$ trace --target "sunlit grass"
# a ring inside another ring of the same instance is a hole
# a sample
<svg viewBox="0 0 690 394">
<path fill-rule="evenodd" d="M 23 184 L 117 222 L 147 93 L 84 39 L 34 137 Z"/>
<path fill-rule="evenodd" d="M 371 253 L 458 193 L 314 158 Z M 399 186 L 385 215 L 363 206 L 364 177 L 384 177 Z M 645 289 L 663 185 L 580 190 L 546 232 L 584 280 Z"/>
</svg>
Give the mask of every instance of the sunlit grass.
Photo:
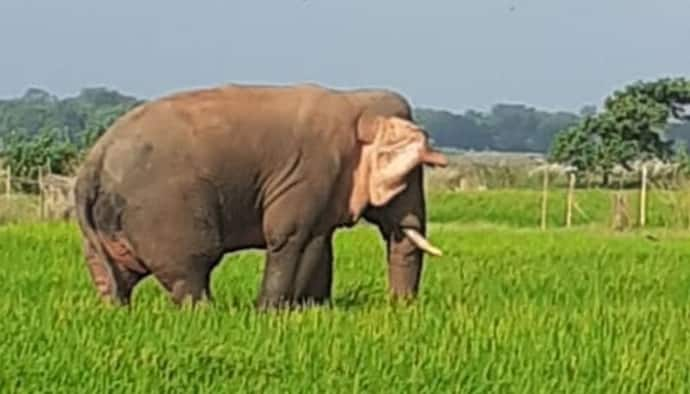
<svg viewBox="0 0 690 394">
<path fill-rule="evenodd" d="M 444 258 L 427 258 L 420 299 L 413 306 L 393 306 L 386 301 L 386 280 L 381 241 L 370 227 L 340 232 L 336 240 L 336 273 L 333 308 L 319 308 L 296 314 L 257 314 L 252 306 L 262 271 L 262 253 L 250 252 L 229 256 L 213 276 L 214 303 L 194 310 L 174 308 L 155 281 L 149 279 L 136 291 L 131 309 L 106 308 L 97 301 L 82 262 L 77 227 L 65 223 L 0 227 L 0 366 L 0 391 L 33 393 L 120 392 L 148 393 L 197 392 L 375 392 L 408 393 L 465 392 L 536 393 L 653 392 L 682 393 L 690 389 L 690 243 L 683 232 L 654 232 L 659 241 L 649 241 L 639 233 L 617 234 L 586 229 L 549 231 L 482 225 L 432 224 L 430 237 L 446 252 Z"/>
</svg>

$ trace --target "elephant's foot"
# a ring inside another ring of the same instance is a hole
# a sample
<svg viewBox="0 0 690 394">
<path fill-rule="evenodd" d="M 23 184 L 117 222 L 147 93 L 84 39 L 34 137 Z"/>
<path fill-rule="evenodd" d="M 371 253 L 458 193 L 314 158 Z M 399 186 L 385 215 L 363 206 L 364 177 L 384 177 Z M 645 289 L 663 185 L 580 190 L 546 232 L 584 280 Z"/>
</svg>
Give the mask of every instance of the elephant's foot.
<svg viewBox="0 0 690 394">
<path fill-rule="evenodd" d="M 318 270 L 314 273 L 304 289 L 296 295 L 296 304 L 303 308 L 326 306 L 331 305 L 332 275 L 332 260 L 328 260 L 321 263 Z"/>
<path fill-rule="evenodd" d="M 314 307 L 318 307 L 330 304 L 331 292 L 333 277 L 333 256 L 331 240 L 332 235 L 330 233 L 312 238 L 307 244 L 300 257 L 290 305 L 290 309 L 306 309 Z"/>
<path fill-rule="evenodd" d="M 316 307 L 329 306 L 330 304 L 330 298 L 324 298 L 302 297 L 298 299 L 283 299 L 285 298 L 275 299 L 259 297 L 255 303 L 255 307 L 260 312 L 278 312 L 282 311 L 289 312 L 304 310 Z"/>
<path fill-rule="evenodd" d="M 173 286 L 171 293 L 171 297 L 174 303 L 179 306 L 185 305 L 195 307 L 201 304 L 208 303 L 212 301 L 209 285 L 208 283 L 198 283 L 194 281 L 183 280 L 175 283 Z"/>
<path fill-rule="evenodd" d="M 158 281 L 170 294 L 170 298 L 175 305 L 180 306 L 186 305 L 194 307 L 202 303 L 210 303 L 212 299 L 210 288 L 210 269 L 199 270 L 199 268 L 194 268 L 194 264 L 188 264 L 186 269 L 178 271 L 174 274 L 163 272 L 153 272 L 154 276 Z M 199 264 L 201 267 L 205 264 Z"/>
<path fill-rule="evenodd" d="M 295 303 L 290 299 L 285 297 L 281 297 L 259 296 L 255 303 L 255 307 L 258 311 L 262 312 L 281 311 L 290 311 L 294 309 Z"/>
<path fill-rule="evenodd" d="M 298 299 L 296 303 L 299 305 L 300 309 L 305 309 L 319 307 L 327 307 L 331 306 L 331 300 L 330 296 L 326 297 L 305 296 Z"/>
<path fill-rule="evenodd" d="M 330 304 L 333 278 L 332 265 L 332 256 L 330 253 L 330 244 L 326 255 L 322 255 L 322 259 L 317 262 L 316 268 L 311 271 L 310 275 L 306 281 L 300 283 L 300 286 L 296 296 L 297 304 L 306 307 L 322 306 Z"/>
</svg>

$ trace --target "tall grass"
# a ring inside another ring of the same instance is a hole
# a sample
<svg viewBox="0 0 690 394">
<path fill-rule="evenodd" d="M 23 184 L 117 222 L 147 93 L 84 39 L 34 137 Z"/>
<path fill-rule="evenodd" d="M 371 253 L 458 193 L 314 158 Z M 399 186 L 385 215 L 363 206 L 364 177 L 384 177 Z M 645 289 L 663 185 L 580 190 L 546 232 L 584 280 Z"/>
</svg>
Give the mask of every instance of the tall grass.
<svg viewBox="0 0 690 394">
<path fill-rule="evenodd" d="M 690 391 L 690 264 L 690 244 L 682 232 L 657 231 L 658 242 L 648 241 L 635 233 L 615 234 L 585 229 L 542 232 L 534 229 L 460 225 L 436 212 L 435 217 L 447 224 L 431 224 L 431 238 L 447 252 L 443 258 L 427 259 L 420 300 L 411 306 L 396 306 L 386 303 L 384 251 L 375 231 L 367 226 L 338 233 L 336 240 L 336 271 L 334 308 L 320 308 L 297 314 L 257 314 L 252 306 L 262 271 L 261 253 L 249 252 L 228 256 L 212 278 L 215 302 L 194 310 L 174 308 L 156 283 L 148 279 L 136 293 L 130 309 L 107 308 L 97 302 L 83 265 L 76 228 L 71 224 L 8 225 L 0 229 L 0 317 L 0 392 L 59 393 L 131 392 L 135 393 L 216 392 L 292 392 L 481 393 L 588 393 L 611 392 L 678 393 Z M 468 206 L 464 196 L 453 199 L 444 202 L 455 207 Z M 495 207 L 488 217 L 510 217 Z"/>
<path fill-rule="evenodd" d="M 12 223 L 18 223 L 35 222 L 39 220 L 39 210 L 38 199 L 36 196 L 24 194 L 13 194 L 9 199 L 4 195 L 0 195 L 0 225 Z"/>
</svg>

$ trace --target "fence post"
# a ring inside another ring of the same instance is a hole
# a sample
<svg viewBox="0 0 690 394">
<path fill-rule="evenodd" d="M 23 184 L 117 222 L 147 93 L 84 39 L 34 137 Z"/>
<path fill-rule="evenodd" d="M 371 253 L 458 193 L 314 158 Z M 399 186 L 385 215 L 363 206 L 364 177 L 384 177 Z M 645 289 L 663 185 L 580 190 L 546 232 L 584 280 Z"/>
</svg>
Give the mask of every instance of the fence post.
<svg viewBox="0 0 690 394">
<path fill-rule="evenodd" d="M 39 217 L 42 221 L 44 219 L 45 211 L 45 204 L 43 180 L 43 168 L 42 166 L 38 168 L 38 177 L 39 199 Z"/>
<path fill-rule="evenodd" d="M 543 186 L 542 196 L 541 217 L 541 229 L 544 230 L 546 229 L 547 201 L 548 199 L 548 189 L 549 179 L 548 166 L 544 167 Z"/>
<path fill-rule="evenodd" d="M 11 197 L 12 176 L 12 171 L 10 166 L 8 165 L 6 168 L 6 176 L 5 185 L 6 191 L 6 198 L 9 200 Z"/>
<path fill-rule="evenodd" d="M 639 224 L 641 227 L 645 227 L 646 217 L 646 211 L 647 177 L 647 166 L 643 163 L 642 167 L 640 196 L 639 207 Z"/>
<path fill-rule="evenodd" d="M 574 173 L 569 173 L 569 185 L 567 199 L 566 223 L 566 227 L 571 227 L 572 219 L 572 212 L 574 196 L 574 189 L 575 185 L 576 177 Z"/>
</svg>

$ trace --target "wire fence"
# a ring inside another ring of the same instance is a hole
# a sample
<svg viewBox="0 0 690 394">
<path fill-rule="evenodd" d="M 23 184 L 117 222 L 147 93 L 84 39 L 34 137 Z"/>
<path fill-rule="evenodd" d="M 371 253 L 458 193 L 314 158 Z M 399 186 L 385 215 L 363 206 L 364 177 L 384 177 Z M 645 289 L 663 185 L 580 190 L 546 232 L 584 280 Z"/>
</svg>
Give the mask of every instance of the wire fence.
<svg viewBox="0 0 690 394">
<path fill-rule="evenodd" d="M 3 197 L 6 203 L 10 204 L 15 199 L 24 197 L 25 193 L 17 192 L 27 186 L 34 186 L 38 192 L 34 203 L 37 216 L 40 220 L 51 218 L 67 218 L 71 216 L 74 205 L 74 196 L 73 192 L 74 178 L 50 173 L 51 172 L 41 167 L 38 168 L 38 175 L 37 179 L 28 178 L 15 176 L 11 167 L 7 166 L 0 170 L 0 177 Z"/>
<path fill-rule="evenodd" d="M 13 199 L 26 205 L 26 186 L 34 186 L 37 191 L 30 200 L 35 216 L 41 220 L 55 218 L 68 219 L 72 217 L 74 212 L 74 177 L 53 174 L 43 168 L 38 168 L 36 179 L 14 176 L 12 168 L 7 166 L 0 170 L 0 201 L 4 200 L 6 209 L 12 209 Z M 576 185 L 579 181 L 572 169 L 545 164 L 532 167 L 528 175 L 539 187 L 540 201 L 539 206 L 533 208 L 539 211 L 539 221 L 537 226 L 543 230 L 549 227 L 572 227 L 574 223 L 588 217 L 589 201 L 579 200 L 582 189 L 577 189 Z M 656 179 L 659 175 L 666 176 L 651 164 L 639 166 L 633 176 L 638 179 L 637 196 L 630 200 L 630 193 L 623 193 L 622 189 L 610 189 L 611 201 L 610 209 L 611 227 L 620 230 L 630 227 L 633 223 L 638 227 L 645 227 L 647 223 L 647 211 L 650 204 L 648 197 L 651 185 L 656 193 L 667 199 L 663 204 L 671 206 L 670 214 L 679 217 L 685 215 L 690 222 L 690 199 L 681 202 L 682 194 L 677 193 L 677 185 L 672 187 Z M 562 197 L 565 201 L 565 207 L 562 218 L 556 224 L 553 219 L 554 210 L 562 210 L 563 204 L 558 202 Z M 634 201 L 637 205 L 634 210 L 635 220 L 631 220 L 630 204 Z M 452 194 L 466 192 L 455 187 L 450 187 Z M 662 204 L 657 197 L 651 204 Z M 589 187 L 584 187 L 585 194 Z M 557 190 L 557 194 L 551 195 Z"/>
</svg>

